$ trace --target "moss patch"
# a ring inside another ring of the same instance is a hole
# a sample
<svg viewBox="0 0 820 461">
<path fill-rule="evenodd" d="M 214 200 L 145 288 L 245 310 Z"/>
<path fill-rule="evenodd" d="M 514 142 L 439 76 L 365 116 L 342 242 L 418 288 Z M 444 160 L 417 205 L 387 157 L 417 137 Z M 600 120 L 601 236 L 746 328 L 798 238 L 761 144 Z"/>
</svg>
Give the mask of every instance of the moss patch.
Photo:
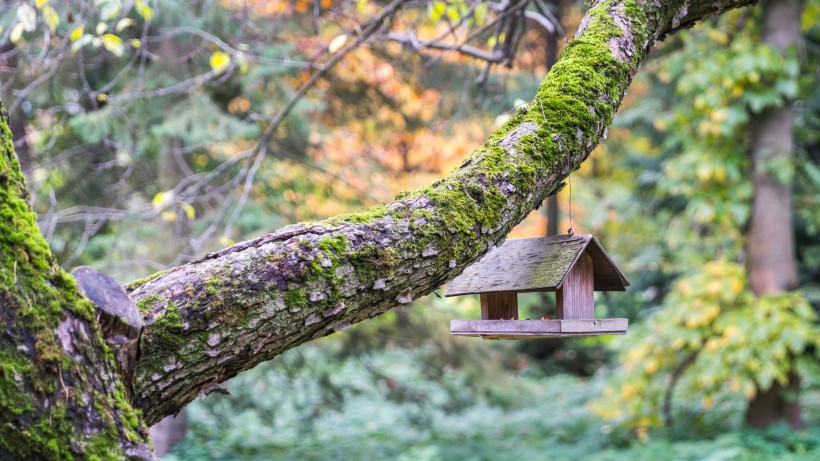
<svg viewBox="0 0 820 461">
<path fill-rule="evenodd" d="M 111 380 L 112 375 L 104 371 L 114 369 L 114 360 L 96 325 L 94 308 L 79 293 L 73 278 L 59 267 L 38 228 L 34 214 L 28 206 L 28 195 L 18 162 L 13 152 L 7 116 L 0 103 L 0 312 L 4 320 L 4 335 L 0 335 L 0 417 L 4 422 L 0 427 L 0 453 L 13 453 L 17 459 L 114 459 L 123 457 L 119 443 L 120 435 L 130 434 L 134 441 L 144 440 L 136 413 L 127 402 L 118 400 L 118 394 L 123 392 L 122 384 Z M 66 343 L 84 358 L 83 363 L 76 363 L 63 348 Z M 81 335 L 75 325 L 84 322 L 88 336 Z M 72 444 L 85 447 L 82 456 L 71 450 Z M 98 373 L 102 370 L 102 374 L 90 378 L 89 373 Z M 97 412 L 92 418 L 88 412 Z"/>
</svg>

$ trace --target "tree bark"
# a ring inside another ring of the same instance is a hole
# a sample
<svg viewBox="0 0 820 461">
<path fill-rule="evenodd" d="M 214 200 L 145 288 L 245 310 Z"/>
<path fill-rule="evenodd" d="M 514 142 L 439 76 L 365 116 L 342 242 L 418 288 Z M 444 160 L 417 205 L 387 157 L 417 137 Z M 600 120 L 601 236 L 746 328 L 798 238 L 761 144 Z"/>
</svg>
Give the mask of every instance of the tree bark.
<svg viewBox="0 0 820 461">
<path fill-rule="evenodd" d="M 189 264 L 132 283 L 128 288 L 147 318 L 137 372 L 137 404 L 149 424 L 175 411 L 197 396 L 220 389 L 219 384 L 233 376 L 302 343 L 329 334 L 430 293 L 501 242 L 512 227 L 546 198 L 562 188 L 562 182 L 602 139 L 635 72 L 654 43 L 668 33 L 729 8 L 750 4 L 751 0 L 693 1 L 593 2 L 576 35 L 540 87 L 528 109 L 521 110 L 453 173 L 428 187 L 401 196 L 393 203 L 315 223 L 294 225 L 208 255 Z"/>
<path fill-rule="evenodd" d="M 796 289 L 798 284 L 795 256 L 791 184 L 778 179 L 772 168 L 790 167 L 793 147 L 793 125 L 792 102 L 787 100 L 782 106 L 768 108 L 753 116 L 750 124 L 751 144 L 750 152 L 754 193 L 749 231 L 746 244 L 747 266 L 751 288 L 757 296 Z M 779 420 L 786 419 L 792 427 L 800 427 L 798 395 L 800 387 L 797 374 L 791 373 L 786 387 L 775 382 L 770 389 L 759 389 L 755 397 L 749 403 L 746 414 L 746 422 L 753 427 L 765 427 Z M 801 0 L 763 1 L 763 43 L 773 46 L 784 56 L 790 47 L 798 47 L 801 39 L 800 24 L 802 5 Z"/>
<path fill-rule="evenodd" d="M 4 108 L 0 102 L 0 315 L 3 327 L 0 340 L 0 460 L 34 459 L 154 459 L 147 441 L 145 428 L 127 400 L 122 381 L 116 373 L 113 355 L 104 342 L 91 303 L 79 293 L 73 278 L 59 267 L 37 227 L 35 217 L 28 204 L 28 194 L 12 145 L 12 138 Z"/>
<path fill-rule="evenodd" d="M 616 1 L 594 1 L 579 30 L 542 85 L 528 109 L 521 110 L 451 175 L 425 188 L 401 196 L 393 203 L 312 224 L 297 224 L 211 254 L 196 261 L 133 283 L 129 290 L 147 318 L 137 370 L 136 404 L 148 424 L 177 411 L 194 397 L 218 390 L 221 382 L 294 346 L 339 330 L 433 291 L 503 240 L 509 230 L 562 184 L 562 180 L 586 158 L 605 133 L 633 75 L 654 43 L 668 33 L 726 9 L 750 4 L 753 0 L 724 0 Z M 7 116 L 0 117 L 0 281 L 0 312 L 4 327 L 0 337 L 0 459 L 153 459 L 141 420 L 124 396 L 123 380 L 116 374 L 113 355 L 104 343 L 91 304 L 78 291 L 73 279 L 60 269 L 37 228 L 17 159 L 13 154 Z"/>
</svg>

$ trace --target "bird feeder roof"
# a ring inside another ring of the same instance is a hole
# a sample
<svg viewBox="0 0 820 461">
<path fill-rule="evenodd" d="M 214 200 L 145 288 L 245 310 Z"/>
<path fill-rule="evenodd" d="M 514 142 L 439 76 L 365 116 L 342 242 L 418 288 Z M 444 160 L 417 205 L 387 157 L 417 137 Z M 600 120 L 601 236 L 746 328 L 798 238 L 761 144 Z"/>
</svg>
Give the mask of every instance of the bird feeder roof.
<svg viewBox="0 0 820 461">
<path fill-rule="evenodd" d="M 493 250 L 478 262 L 466 268 L 462 274 L 454 279 L 446 293 L 449 296 L 506 291 L 521 292 L 556 291 L 561 287 L 566 276 L 578 260 L 581 254 L 586 252 L 593 260 L 594 291 L 624 291 L 629 283 L 595 238 L 587 233 L 573 236 L 565 235 L 540 238 L 508 240 Z"/>
</svg>

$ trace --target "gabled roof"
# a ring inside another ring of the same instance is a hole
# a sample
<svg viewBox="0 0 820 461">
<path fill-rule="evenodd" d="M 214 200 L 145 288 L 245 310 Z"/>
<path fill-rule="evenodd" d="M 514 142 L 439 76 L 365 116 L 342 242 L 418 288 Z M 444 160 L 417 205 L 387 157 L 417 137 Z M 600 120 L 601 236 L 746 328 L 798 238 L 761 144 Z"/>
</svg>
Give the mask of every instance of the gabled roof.
<svg viewBox="0 0 820 461">
<path fill-rule="evenodd" d="M 466 268 L 462 274 L 454 279 L 446 293 L 447 296 L 504 291 L 526 292 L 541 291 L 555 291 L 560 288 L 567 274 L 584 251 L 593 259 L 594 289 L 598 291 L 624 291 L 629 283 L 593 236 L 587 234 L 573 236 L 565 235 L 540 238 L 508 240 L 488 254 L 478 262 Z"/>
</svg>

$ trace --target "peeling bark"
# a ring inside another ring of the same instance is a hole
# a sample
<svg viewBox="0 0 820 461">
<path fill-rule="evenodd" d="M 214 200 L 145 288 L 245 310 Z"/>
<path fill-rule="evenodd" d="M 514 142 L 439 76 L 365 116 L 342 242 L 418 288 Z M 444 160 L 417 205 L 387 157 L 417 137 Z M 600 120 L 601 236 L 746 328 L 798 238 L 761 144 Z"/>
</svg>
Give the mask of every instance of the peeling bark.
<svg viewBox="0 0 820 461">
<path fill-rule="evenodd" d="M 753 3 L 749 0 L 697 1 L 645 1 L 594 1 L 580 27 L 526 109 L 521 110 L 453 173 L 428 187 L 398 197 L 394 203 L 315 223 L 294 225 L 208 255 L 199 260 L 130 284 L 131 297 L 140 305 L 146 319 L 141 358 L 138 364 L 136 405 L 140 408 L 150 424 L 172 413 L 197 396 L 219 389 L 218 384 L 301 343 L 329 334 L 430 293 L 503 241 L 507 233 L 545 198 L 561 189 L 563 179 L 583 162 L 605 134 L 632 78 L 652 46 L 667 34 L 725 10 Z"/>
</svg>

